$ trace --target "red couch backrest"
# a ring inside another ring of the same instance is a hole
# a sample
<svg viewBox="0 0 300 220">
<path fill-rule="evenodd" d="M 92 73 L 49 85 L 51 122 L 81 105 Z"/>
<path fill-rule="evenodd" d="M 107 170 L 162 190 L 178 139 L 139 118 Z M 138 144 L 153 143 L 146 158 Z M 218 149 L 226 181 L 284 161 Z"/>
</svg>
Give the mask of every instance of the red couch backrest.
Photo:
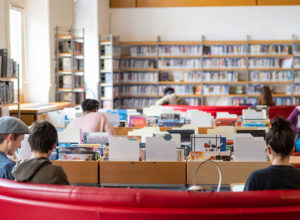
<svg viewBox="0 0 300 220">
<path fill-rule="evenodd" d="M 71 220 L 82 219 L 191 219 L 196 218 L 203 219 L 251 219 L 256 218 L 260 219 L 264 218 L 271 219 L 293 218 L 297 219 L 300 214 L 300 190 L 270 191 L 236 192 L 192 192 L 157 190 L 134 189 L 112 188 L 101 188 L 68 186 L 46 185 L 19 183 L 13 181 L 0 179 L 0 219 L 54 219 L 58 220 L 63 219 L 69 219 Z"/>
<path fill-rule="evenodd" d="M 248 110 L 249 106 L 193 106 L 173 105 L 165 105 L 163 106 L 169 107 L 175 110 L 186 112 L 189 109 L 199 110 L 204 111 L 210 113 L 215 117 L 217 112 L 228 112 L 232 114 L 242 115 L 242 110 L 247 108 Z M 270 106 L 269 109 L 269 117 L 271 120 L 275 117 L 280 116 L 287 118 L 291 112 L 292 112 L 295 107 L 296 106 Z"/>
</svg>

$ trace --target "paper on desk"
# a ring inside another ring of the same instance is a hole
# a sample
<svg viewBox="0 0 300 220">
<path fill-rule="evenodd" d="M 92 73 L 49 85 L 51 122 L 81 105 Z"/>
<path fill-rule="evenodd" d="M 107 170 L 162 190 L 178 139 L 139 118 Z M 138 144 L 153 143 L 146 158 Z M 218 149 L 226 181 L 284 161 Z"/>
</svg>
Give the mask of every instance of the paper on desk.
<svg viewBox="0 0 300 220">
<path fill-rule="evenodd" d="M 162 138 L 156 137 L 147 137 L 146 140 L 146 161 L 177 161 L 177 157 L 176 142 L 172 140 L 168 141 Z"/>
<path fill-rule="evenodd" d="M 231 114 L 227 112 L 217 112 L 216 117 L 217 118 L 237 118 L 237 114 Z"/>
<path fill-rule="evenodd" d="M 181 135 L 179 134 L 170 134 L 167 132 L 160 132 L 158 133 L 154 133 L 153 136 L 156 137 L 163 138 L 164 140 L 165 135 L 171 135 L 171 140 L 174 141 L 175 141 L 177 149 L 178 148 L 182 147 L 181 146 Z"/>
<path fill-rule="evenodd" d="M 105 114 L 109 122 L 112 127 L 116 127 L 119 126 L 120 122 L 120 118 L 119 114 L 114 114 L 110 112 L 106 112 L 103 114 Z"/>
<path fill-rule="evenodd" d="M 139 161 L 139 142 L 136 140 L 129 140 L 125 137 L 117 137 L 111 136 L 109 139 L 109 160 L 112 161 Z"/>
<path fill-rule="evenodd" d="M 194 110 L 188 110 L 188 113 L 186 114 L 190 114 L 191 118 L 191 123 L 192 125 L 196 125 L 198 127 L 212 127 L 212 123 L 213 115 L 212 117 L 211 113 L 207 113 L 202 111 Z"/>
<path fill-rule="evenodd" d="M 81 130 L 80 128 L 72 127 L 67 127 L 62 131 L 58 131 L 58 142 L 61 143 L 81 143 Z"/>
<path fill-rule="evenodd" d="M 28 140 L 29 135 L 27 133 L 24 137 L 24 139 L 21 143 L 21 148 L 18 148 L 16 152 L 16 157 L 17 155 L 18 160 L 23 160 L 32 158 L 31 157 L 31 150 Z"/>
<path fill-rule="evenodd" d="M 207 132 L 207 134 L 209 134 L 222 135 L 222 137 L 226 137 L 228 139 L 233 139 L 234 135 L 234 127 L 232 126 L 219 126 L 217 127 L 212 129 L 208 129 Z"/>
<path fill-rule="evenodd" d="M 243 120 L 266 120 L 267 118 L 267 114 L 265 109 L 260 110 L 252 109 L 244 109 L 243 108 L 242 113 Z"/>
<path fill-rule="evenodd" d="M 266 144 L 266 143 L 263 137 L 253 137 L 251 134 L 247 133 L 243 133 L 239 134 L 235 134 L 234 137 L 234 160 L 237 161 L 266 161 L 267 159 L 265 150 Z"/>
<path fill-rule="evenodd" d="M 56 111 L 48 112 L 47 111 L 45 120 L 49 121 L 52 124 L 57 128 L 63 128 L 65 125 L 65 115 L 64 110 L 58 110 Z"/>
<path fill-rule="evenodd" d="M 141 142 L 144 143 L 146 142 L 146 137 L 152 137 L 154 133 L 160 132 L 159 131 L 159 127 L 143 127 L 145 128 L 135 129 L 132 131 L 128 131 L 128 136 L 141 136 Z"/>
</svg>

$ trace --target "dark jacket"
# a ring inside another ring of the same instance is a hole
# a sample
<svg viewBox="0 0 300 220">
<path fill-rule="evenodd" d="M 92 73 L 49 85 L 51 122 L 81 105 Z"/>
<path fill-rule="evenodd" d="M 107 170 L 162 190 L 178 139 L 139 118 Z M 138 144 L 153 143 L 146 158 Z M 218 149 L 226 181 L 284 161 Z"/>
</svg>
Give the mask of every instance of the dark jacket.
<svg viewBox="0 0 300 220">
<path fill-rule="evenodd" d="M 27 160 L 22 161 L 17 164 L 14 168 L 12 172 L 12 174 L 14 177 L 16 181 L 25 182 L 37 183 L 48 184 L 53 184 L 66 185 L 70 184 L 65 173 L 61 167 L 59 166 L 52 165 L 49 159 L 42 157 L 36 157 L 38 158 L 34 158 Z"/>
</svg>

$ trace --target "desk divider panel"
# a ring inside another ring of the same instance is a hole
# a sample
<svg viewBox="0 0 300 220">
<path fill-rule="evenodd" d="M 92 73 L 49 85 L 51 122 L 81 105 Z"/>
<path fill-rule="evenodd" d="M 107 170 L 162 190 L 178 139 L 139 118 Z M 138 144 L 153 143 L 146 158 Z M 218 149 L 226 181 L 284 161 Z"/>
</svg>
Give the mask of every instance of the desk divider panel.
<svg viewBox="0 0 300 220">
<path fill-rule="evenodd" d="M 246 181 L 248 177 L 254 170 L 261 169 L 265 168 L 271 165 L 270 162 L 235 162 L 233 161 L 229 162 L 223 161 L 219 161 L 221 162 L 217 162 L 221 170 L 222 174 L 222 184 L 241 183 Z M 201 166 L 198 171 L 196 175 L 196 184 L 213 184 L 218 185 L 218 172 L 217 168 L 214 164 L 210 163 L 206 163 Z M 200 162 L 187 162 L 187 184 L 192 184 L 192 180 L 194 172 L 196 168 Z"/>
<path fill-rule="evenodd" d="M 99 165 L 98 167 L 99 161 L 51 161 L 53 165 L 61 166 L 65 172 L 67 176 L 70 183 L 82 183 L 93 184 L 97 184 L 99 183 L 98 176 L 99 170 L 98 172 Z"/>
<path fill-rule="evenodd" d="M 99 171 L 100 173 L 100 184 L 186 184 L 186 162 L 149 162 L 135 162 L 102 161 L 99 163 L 100 167 Z"/>
</svg>

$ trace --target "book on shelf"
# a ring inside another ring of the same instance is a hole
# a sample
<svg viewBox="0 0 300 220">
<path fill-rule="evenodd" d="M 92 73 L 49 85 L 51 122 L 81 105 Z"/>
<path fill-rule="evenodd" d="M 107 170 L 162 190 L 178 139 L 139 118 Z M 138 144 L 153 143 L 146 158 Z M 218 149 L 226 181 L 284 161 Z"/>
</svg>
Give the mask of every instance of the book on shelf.
<svg viewBox="0 0 300 220">
<path fill-rule="evenodd" d="M 72 87 L 72 82 L 73 84 L 72 79 L 72 75 L 62 75 L 64 76 L 60 76 L 59 79 L 59 88 L 67 88 L 71 89 Z"/>
<path fill-rule="evenodd" d="M 229 86 L 227 85 L 203 85 L 203 95 L 225 95 L 229 94 Z"/>
<path fill-rule="evenodd" d="M 256 44 L 258 45 L 253 44 L 255 45 L 250 45 L 249 50 L 250 48 L 250 54 L 257 55 L 264 55 L 268 54 L 273 55 L 284 55 L 291 54 L 291 47 L 290 45 L 286 45 L 268 44 Z"/>
<path fill-rule="evenodd" d="M 156 83 L 158 81 L 157 78 L 157 73 L 151 72 L 143 72 L 145 73 L 139 72 L 134 72 L 136 73 L 130 72 L 123 72 L 121 75 L 121 82 L 151 82 Z M 114 74 L 117 75 L 119 74 Z M 116 79 L 115 82 L 117 81 Z"/>
<path fill-rule="evenodd" d="M 5 82 L 0 82 L 0 104 L 5 104 L 14 103 L 14 83 L 11 81 L 7 81 Z"/>
<path fill-rule="evenodd" d="M 247 54 L 247 50 L 246 45 L 212 45 L 208 46 L 205 46 L 203 47 L 204 55 L 245 55 Z"/>
<path fill-rule="evenodd" d="M 287 81 L 292 81 L 293 79 L 293 75 L 292 71 L 251 71 L 250 77 L 251 75 L 251 81 L 259 82 L 270 81 L 276 82 Z"/>
<path fill-rule="evenodd" d="M 132 46 L 130 49 L 130 55 L 133 56 L 156 56 L 157 54 L 157 47 L 155 46 Z"/>
<path fill-rule="evenodd" d="M 202 52 L 202 46 L 200 45 L 170 45 L 164 46 L 160 45 L 158 49 L 159 53 L 159 56 L 197 56 L 201 56 Z"/>
<path fill-rule="evenodd" d="M 196 85 L 195 88 L 195 94 L 198 95 L 202 95 L 202 85 Z"/>
<path fill-rule="evenodd" d="M 2 61 L 1 64 L 2 64 L 1 67 L 2 65 L 1 72 L 1 77 L 5 77 L 7 76 L 8 68 L 7 70 L 8 60 L 8 49 L 0 49 L 0 56 Z"/>
<path fill-rule="evenodd" d="M 58 49 L 59 53 L 72 53 L 72 47 L 71 40 L 62 40 L 58 42 Z"/>
</svg>

